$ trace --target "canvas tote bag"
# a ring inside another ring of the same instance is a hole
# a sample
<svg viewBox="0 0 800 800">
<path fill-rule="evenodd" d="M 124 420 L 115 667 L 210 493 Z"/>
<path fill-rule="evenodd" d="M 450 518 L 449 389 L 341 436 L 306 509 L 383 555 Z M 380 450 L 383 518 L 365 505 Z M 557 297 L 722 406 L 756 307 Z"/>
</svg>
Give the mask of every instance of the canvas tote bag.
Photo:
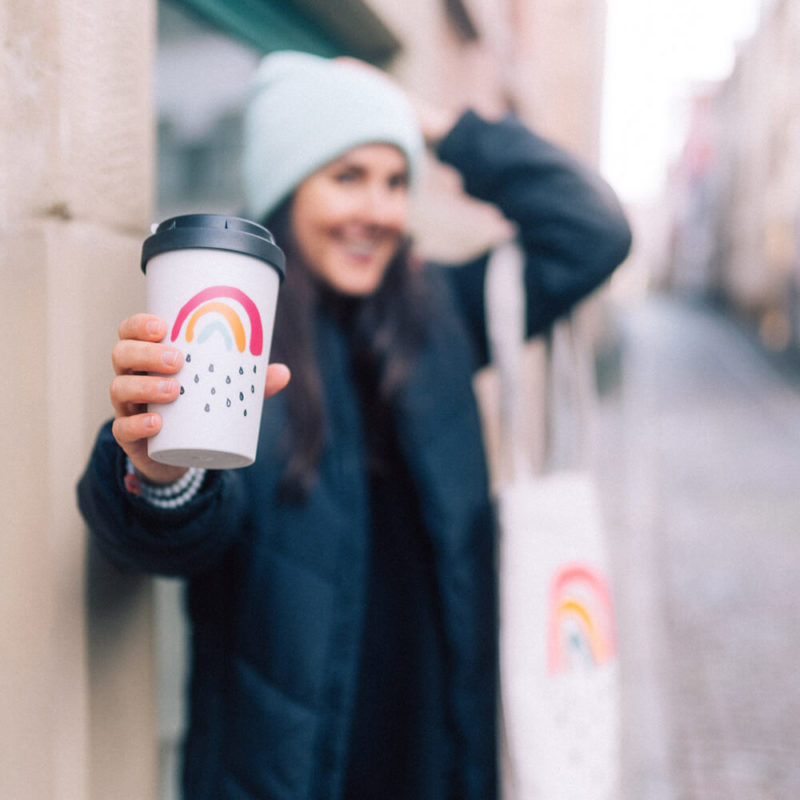
<svg viewBox="0 0 800 800">
<path fill-rule="evenodd" d="M 487 279 L 490 341 L 500 384 L 501 448 L 510 468 L 495 485 L 500 527 L 498 559 L 500 600 L 500 711 L 502 791 L 503 800 L 614 800 L 619 794 L 619 693 L 616 636 L 605 539 L 595 484 L 589 465 L 592 384 L 589 364 L 570 320 L 557 324 L 547 339 L 547 469 L 538 474 L 525 447 L 522 361 L 524 325 L 521 282 L 522 254 L 512 242 L 494 251 Z"/>
</svg>

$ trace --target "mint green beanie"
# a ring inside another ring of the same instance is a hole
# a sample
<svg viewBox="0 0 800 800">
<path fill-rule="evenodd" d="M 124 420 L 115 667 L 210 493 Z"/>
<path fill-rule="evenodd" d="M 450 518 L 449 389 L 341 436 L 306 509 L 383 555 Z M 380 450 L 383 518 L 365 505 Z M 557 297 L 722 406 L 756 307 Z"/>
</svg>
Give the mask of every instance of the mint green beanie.
<svg viewBox="0 0 800 800">
<path fill-rule="evenodd" d="M 402 91 L 379 73 L 351 64 L 293 51 L 271 53 L 263 59 L 253 79 L 244 118 L 242 162 L 246 212 L 251 219 L 262 221 L 284 201 L 305 178 L 353 147 L 373 143 L 389 143 L 399 148 L 406 156 L 412 178 L 419 172 L 424 145 L 411 105 Z"/>
</svg>

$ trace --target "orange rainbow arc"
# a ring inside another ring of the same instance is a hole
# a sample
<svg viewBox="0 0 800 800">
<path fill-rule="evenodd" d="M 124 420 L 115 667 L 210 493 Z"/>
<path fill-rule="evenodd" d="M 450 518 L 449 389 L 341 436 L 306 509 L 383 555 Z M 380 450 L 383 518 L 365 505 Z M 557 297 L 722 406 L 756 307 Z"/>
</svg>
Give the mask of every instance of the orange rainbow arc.
<svg viewBox="0 0 800 800">
<path fill-rule="evenodd" d="M 217 301 L 213 301 L 204 304 L 195 310 L 189 319 L 186 329 L 185 336 L 187 342 L 191 342 L 194 337 L 194 328 L 199 318 L 209 313 L 219 313 L 225 318 L 229 325 L 233 334 L 235 343 L 239 352 L 244 352 L 246 345 L 246 337 L 244 328 L 241 321 L 231 307 L 223 303 Z"/>
<path fill-rule="evenodd" d="M 558 610 L 558 619 L 562 620 L 570 616 L 577 618 L 583 627 L 588 641 L 590 652 L 595 663 L 603 663 L 608 660 L 606 643 L 587 609 L 577 601 L 570 599 L 561 603 Z"/>
</svg>

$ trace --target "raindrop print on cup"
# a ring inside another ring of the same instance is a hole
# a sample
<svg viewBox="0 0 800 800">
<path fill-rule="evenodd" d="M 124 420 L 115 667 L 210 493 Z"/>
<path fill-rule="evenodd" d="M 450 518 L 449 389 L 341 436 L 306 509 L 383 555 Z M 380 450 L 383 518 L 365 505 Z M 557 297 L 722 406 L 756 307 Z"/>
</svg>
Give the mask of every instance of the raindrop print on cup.
<svg viewBox="0 0 800 800">
<path fill-rule="evenodd" d="M 263 398 L 278 291 L 284 275 L 285 257 L 267 229 L 249 220 L 218 214 L 192 214 L 173 217 L 160 223 L 142 245 L 141 267 L 146 276 L 147 310 L 167 321 L 167 335 L 163 341 L 180 349 L 184 355 L 184 364 L 177 376 L 181 389 L 178 398 L 170 404 L 150 404 L 148 408 L 162 415 L 162 430 L 148 441 L 148 455 L 155 461 L 174 466 L 222 469 L 243 467 L 255 462 Z"/>
</svg>

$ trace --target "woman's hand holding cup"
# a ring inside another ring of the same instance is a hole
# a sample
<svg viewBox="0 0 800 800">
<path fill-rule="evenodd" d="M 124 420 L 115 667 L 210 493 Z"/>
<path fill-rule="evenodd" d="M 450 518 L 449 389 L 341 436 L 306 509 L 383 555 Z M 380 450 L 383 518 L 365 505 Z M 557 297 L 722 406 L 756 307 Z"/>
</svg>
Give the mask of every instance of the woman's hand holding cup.
<svg viewBox="0 0 800 800">
<path fill-rule="evenodd" d="M 161 415 L 148 409 L 148 403 L 163 404 L 173 402 L 180 395 L 180 385 L 175 376 L 183 366 L 184 358 L 180 349 L 161 343 L 167 334 L 167 323 L 154 315 L 141 313 L 124 320 L 119 327 L 119 340 L 111 352 L 115 375 L 110 388 L 110 398 L 115 414 L 112 430 L 115 439 L 128 456 L 138 473 L 152 483 L 169 483 L 179 479 L 188 469 L 184 467 L 176 467 L 157 462 L 147 456 L 147 440 L 159 432 L 162 424 Z M 275 394 L 286 386 L 290 377 L 289 369 L 283 364 L 269 364 L 266 377 L 265 398 Z"/>
<path fill-rule="evenodd" d="M 119 340 L 112 350 L 112 361 L 115 373 L 110 389 L 110 399 L 115 412 L 115 418 L 112 429 L 115 438 L 130 459 L 137 471 L 146 479 L 155 483 L 168 483 L 178 479 L 188 470 L 157 463 L 147 456 L 147 440 L 161 429 L 161 415 L 147 410 L 147 403 L 166 403 L 174 401 L 180 393 L 180 383 L 172 376 L 179 371 L 183 363 L 183 356 L 180 350 L 160 343 L 165 337 L 167 329 L 165 321 L 148 314 L 137 314 L 123 321 L 119 327 Z"/>
</svg>

